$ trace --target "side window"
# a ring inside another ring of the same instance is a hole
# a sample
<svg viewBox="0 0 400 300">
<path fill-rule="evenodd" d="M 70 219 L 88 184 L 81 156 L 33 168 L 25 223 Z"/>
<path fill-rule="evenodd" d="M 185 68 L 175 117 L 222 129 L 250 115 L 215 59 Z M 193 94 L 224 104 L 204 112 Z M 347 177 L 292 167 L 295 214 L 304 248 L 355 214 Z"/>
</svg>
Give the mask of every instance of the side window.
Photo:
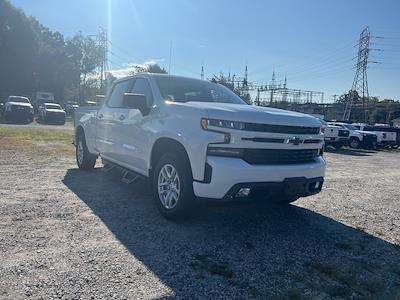
<svg viewBox="0 0 400 300">
<path fill-rule="evenodd" d="M 107 104 L 110 107 L 115 107 L 113 108 L 122 107 L 123 95 L 127 91 L 131 82 L 130 80 L 126 80 L 121 82 L 120 82 L 115 85 L 109 97 Z"/>
<path fill-rule="evenodd" d="M 153 97 L 152 93 L 151 88 L 147 80 L 142 78 L 138 78 L 135 82 L 133 87 L 131 93 L 138 94 L 143 94 L 146 96 L 147 100 L 147 104 L 150 106 L 153 102 Z"/>
</svg>

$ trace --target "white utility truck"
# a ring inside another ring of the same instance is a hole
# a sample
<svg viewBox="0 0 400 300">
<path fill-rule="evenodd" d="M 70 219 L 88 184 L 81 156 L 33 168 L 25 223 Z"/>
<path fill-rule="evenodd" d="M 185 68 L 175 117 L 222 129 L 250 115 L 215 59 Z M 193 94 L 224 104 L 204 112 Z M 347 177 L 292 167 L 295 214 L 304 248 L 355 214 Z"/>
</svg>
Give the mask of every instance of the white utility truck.
<svg viewBox="0 0 400 300">
<path fill-rule="evenodd" d="M 377 134 L 373 133 L 374 132 L 360 130 L 351 124 L 346 123 L 342 122 L 328 122 L 329 125 L 332 125 L 340 127 L 343 129 L 345 129 L 349 130 L 349 146 L 352 148 L 362 148 L 371 149 L 376 147 L 377 143 Z"/>
<path fill-rule="evenodd" d="M 363 131 L 373 133 L 378 136 L 377 137 L 377 145 L 383 147 L 388 147 L 395 146 L 397 143 L 397 136 L 396 132 L 393 131 L 386 127 L 380 126 L 369 125 L 365 123 L 353 123 L 352 125 L 356 128 Z"/>
</svg>

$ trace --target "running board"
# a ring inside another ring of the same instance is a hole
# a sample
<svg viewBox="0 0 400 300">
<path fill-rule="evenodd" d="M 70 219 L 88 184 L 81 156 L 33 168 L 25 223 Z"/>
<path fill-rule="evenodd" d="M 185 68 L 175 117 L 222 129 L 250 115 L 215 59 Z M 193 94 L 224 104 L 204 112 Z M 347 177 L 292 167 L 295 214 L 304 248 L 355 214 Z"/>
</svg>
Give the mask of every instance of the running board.
<svg viewBox="0 0 400 300">
<path fill-rule="evenodd" d="M 116 169 L 118 173 L 122 173 L 121 183 L 122 182 L 128 184 L 130 184 L 134 182 L 139 179 L 144 178 L 144 176 L 133 171 L 127 169 L 121 166 L 107 160 L 103 158 L 102 160 L 103 164 L 102 172 L 109 172 L 114 169 Z"/>
<path fill-rule="evenodd" d="M 108 172 L 115 168 L 115 165 L 113 164 L 108 163 L 104 164 L 104 165 L 102 169 L 103 172 Z"/>
<path fill-rule="evenodd" d="M 123 177 L 122 176 L 121 181 L 127 184 L 130 184 L 136 181 L 139 177 L 139 176 L 129 171 L 125 171 Z"/>
</svg>

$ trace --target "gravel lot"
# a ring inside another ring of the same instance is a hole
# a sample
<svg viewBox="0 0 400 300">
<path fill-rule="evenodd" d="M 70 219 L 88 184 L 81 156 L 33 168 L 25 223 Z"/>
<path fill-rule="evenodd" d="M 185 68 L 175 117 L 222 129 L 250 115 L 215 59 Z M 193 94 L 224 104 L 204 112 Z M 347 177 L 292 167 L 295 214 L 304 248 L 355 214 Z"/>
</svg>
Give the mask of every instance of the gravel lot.
<svg viewBox="0 0 400 300">
<path fill-rule="evenodd" d="M 367 152 L 345 151 L 326 153 L 328 167 L 325 185 L 322 193 L 299 201 L 286 207 L 255 204 L 215 205 L 201 205 L 194 219 L 179 223 L 172 223 L 160 217 L 151 201 L 147 185 L 144 181 L 129 185 L 121 183 L 117 172 L 103 173 L 100 166 L 93 172 L 78 171 L 72 158 L 54 159 L 47 157 L 0 149 L 0 299 L 163 299 L 173 297 L 184 299 L 343 299 L 400 299 L 400 151 Z"/>
</svg>

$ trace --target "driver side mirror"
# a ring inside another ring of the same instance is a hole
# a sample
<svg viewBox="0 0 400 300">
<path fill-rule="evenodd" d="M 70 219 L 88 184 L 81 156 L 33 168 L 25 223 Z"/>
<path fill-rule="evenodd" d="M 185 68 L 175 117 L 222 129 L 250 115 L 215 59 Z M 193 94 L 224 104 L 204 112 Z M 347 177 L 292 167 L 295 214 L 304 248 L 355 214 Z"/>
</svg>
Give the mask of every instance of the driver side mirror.
<svg viewBox="0 0 400 300">
<path fill-rule="evenodd" d="M 147 99 L 145 95 L 141 94 L 125 93 L 123 97 L 123 107 L 130 109 L 138 109 L 142 114 L 144 116 L 148 114 L 150 110 L 148 106 L 147 105 Z"/>
</svg>

